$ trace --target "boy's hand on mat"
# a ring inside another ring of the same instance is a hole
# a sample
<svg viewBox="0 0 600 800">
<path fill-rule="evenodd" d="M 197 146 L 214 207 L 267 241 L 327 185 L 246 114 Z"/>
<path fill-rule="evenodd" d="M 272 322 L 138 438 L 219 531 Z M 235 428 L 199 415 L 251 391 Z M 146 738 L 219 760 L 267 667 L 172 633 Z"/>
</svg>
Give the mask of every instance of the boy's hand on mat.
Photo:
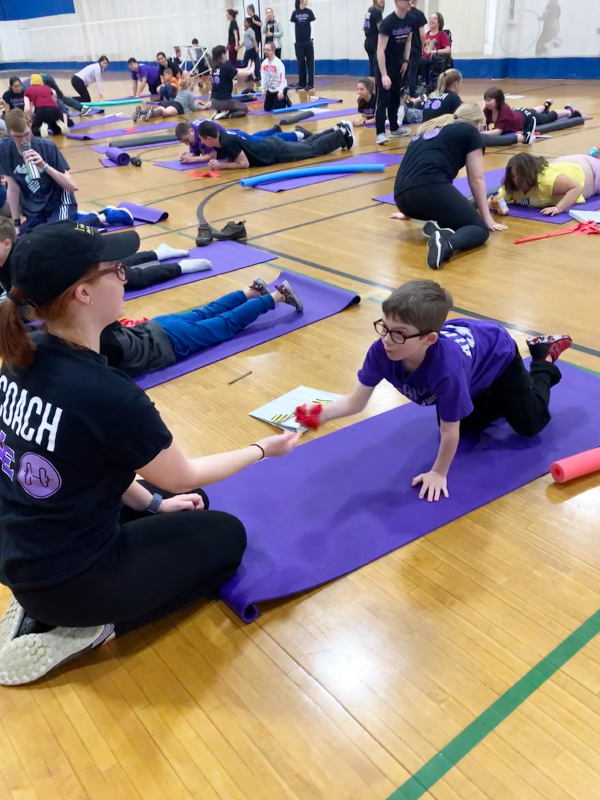
<svg viewBox="0 0 600 800">
<path fill-rule="evenodd" d="M 193 157 L 191 153 L 187 152 L 180 155 L 180 162 L 183 163 L 193 163 Z"/>
<path fill-rule="evenodd" d="M 556 206 L 552 207 L 547 207 L 542 209 L 541 212 L 543 215 L 554 216 L 559 214 L 562 213 L 560 209 Z"/>
<path fill-rule="evenodd" d="M 204 503 L 201 495 L 195 493 L 178 495 L 171 498 L 163 499 L 157 513 L 166 513 L 182 511 L 187 511 L 200 510 L 204 509 Z"/>
<path fill-rule="evenodd" d="M 289 454 L 296 446 L 299 442 L 300 438 L 300 433 L 285 432 L 285 433 L 268 437 L 257 442 L 264 451 L 265 457 L 280 457 Z"/>
<path fill-rule="evenodd" d="M 419 494 L 419 499 L 424 499 L 427 495 L 426 499 L 430 502 L 439 500 L 442 494 L 448 499 L 449 495 L 447 488 L 447 478 L 433 471 L 421 474 L 415 477 L 412 482 L 413 488 L 420 483 L 422 484 Z"/>
</svg>

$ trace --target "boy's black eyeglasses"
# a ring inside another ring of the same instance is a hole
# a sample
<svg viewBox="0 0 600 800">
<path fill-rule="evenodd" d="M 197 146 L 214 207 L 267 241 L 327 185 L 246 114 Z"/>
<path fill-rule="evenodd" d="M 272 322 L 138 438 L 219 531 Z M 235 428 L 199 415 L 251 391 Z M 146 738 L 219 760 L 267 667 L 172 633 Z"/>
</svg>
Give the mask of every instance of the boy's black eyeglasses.
<svg viewBox="0 0 600 800">
<path fill-rule="evenodd" d="M 98 276 L 115 273 L 120 280 L 124 283 L 127 282 L 127 277 L 126 268 L 125 264 L 121 263 L 117 263 L 115 266 L 98 271 Z"/>
<path fill-rule="evenodd" d="M 430 330 L 424 331 L 409 335 L 405 335 L 398 331 L 392 331 L 387 328 L 382 319 L 381 319 L 374 322 L 373 324 L 376 331 L 382 338 L 388 334 L 393 342 L 399 344 L 404 344 L 407 340 L 427 335 L 434 332 Z"/>
</svg>

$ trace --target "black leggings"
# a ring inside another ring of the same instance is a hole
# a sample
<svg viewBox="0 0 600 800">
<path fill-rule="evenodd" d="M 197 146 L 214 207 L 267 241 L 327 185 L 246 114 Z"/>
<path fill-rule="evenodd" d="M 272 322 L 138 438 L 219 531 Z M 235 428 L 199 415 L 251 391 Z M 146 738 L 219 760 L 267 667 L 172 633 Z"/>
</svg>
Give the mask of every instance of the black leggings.
<svg viewBox="0 0 600 800">
<path fill-rule="evenodd" d="M 344 146 L 345 142 L 343 134 L 338 130 L 328 130 L 298 142 L 289 142 L 273 137 L 268 137 L 261 141 L 268 142 L 273 153 L 276 164 L 303 160 L 328 154 Z"/>
<path fill-rule="evenodd" d="M 207 596 L 213 595 L 220 585 L 234 575 L 241 561 L 246 545 L 245 529 L 237 518 L 219 511 L 187 511 L 150 515 L 123 508 L 119 536 L 109 551 L 84 574 L 55 586 L 37 590 L 15 591 L 14 595 L 30 617 L 53 626 L 84 627 L 115 623 L 115 634 L 121 635 Z M 156 490 L 149 484 L 142 482 L 152 493 Z M 203 495 L 206 508 L 209 501 L 202 491 Z M 165 492 L 161 492 L 165 498 L 172 496 Z"/>
<path fill-rule="evenodd" d="M 436 221 L 440 227 L 449 228 L 455 231 L 449 241 L 454 250 L 468 250 L 482 246 L 489 237 L 490 231 L 472 203 L 451 184 L 436 184 L 412 188 L 395 196 L 396 205 L 403 214 L 416 219 Z"/>
<path fill-rule="evenodd" d="M 385 133 L 386 116 L 389 121 L 390 127 L 390 131 L 394 131 L 398 130 L 398 112 L 401 100 L 401 96 L 404 80 L 397 68 L 393 68 L 389 74 L 391 81 L 391 88 L 388 90 L 384 89 L 379 69 L 377 69 L 376 82 L 377 99 L 376 110 L 376 135 Z"/>
<path fill-rule="evenodd" d="M 298 65 L 299 85 L 300 88 L 314 87 L 314 49 L 313 40 L 307 42 L 295 43 L 295 51 Z"/>
<path fill-rule="evenodd" d="M 62 113 L 58 107 L 36 107 L 32 122 L 32 131 L 34 136 L 40 136 L 40 127 L 45 122 L 55 135 L 63 133 L 57 123 L 59 120 L 64 122 Z"/>
<path fill-rule="evenodd" d="M 369 76 L 375 78 L 377 71 L 377 40 L 373 40 L 365 37 L 364 46 L 365 50 L 367 54 L 369 61 Z"/>
<path fill-rule="evenodd" d="M 81 103 L 87 103 L 91 102 L 91 97 L 87 88 L 83 80 L 79 76 L 75 75 L 71 78 L 71 85 L 78 94 L 73 98 Z"/>
<path fill-rule="evenodd" d="M 264 99 L 264 111 L 270 111 L 285 108 L 289 105 L 288 98 L 288 91 L 286 87 L 282 92 L 284 96 L 282 100 L 279 99 L 278 92 L 266 91 Z"/>
<path fill-rule="evenodd" d="M 122 260 L 126 267 L 127 283 L 127 290 L 134 291 L 144 289 L 150 286 L 170 280 L 181 275 L 181 268 L 178 264 L 158 262 L 154 251 L 142 251 Z"/>
<path fill-rule="evenodd" d="M 533 116 L 536 120 L 536 125 L 548 124 L 554 122 L 558 119 L 557 113 L 553 111 L 545 112 L 541 113 L 537 112 L 533 109 L 527 108 L 519 108 L 513 110 L 520 112 L 526 117 Z"/>
</svg>

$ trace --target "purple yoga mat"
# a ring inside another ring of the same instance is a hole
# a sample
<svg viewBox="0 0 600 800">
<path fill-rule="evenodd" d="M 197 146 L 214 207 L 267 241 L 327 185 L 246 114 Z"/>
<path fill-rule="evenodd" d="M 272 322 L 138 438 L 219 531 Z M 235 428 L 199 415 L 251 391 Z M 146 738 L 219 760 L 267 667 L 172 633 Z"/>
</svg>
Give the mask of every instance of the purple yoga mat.
<svg viewBox="0 0 600 800">
<path fill-rule="evenodd" d="M 136 383 L 145 390 L 213 363 L 328 317 L 360 302 L 359 296 L 333 285 L 310 278 L 295 272 L 282 271 L 276 280 L 270 283 L 271 291 L 284 280 L 288 280 L 298 293 L 304 304 L 304 311 L 299 315 L 292 306 L 284 304 L 278 304 L 275 309 L 260 317 L 232 339 L 201 351 L 190 357 L 170 367 L 136 378 Z"/>
<path fill-rule="evenodd" d="M 110 233 L 129 229 L 133 227 L 137 227 L 147 224 L 142 221 L 135 221 L 130 225 L 109 225 L 98 229 L 102 233 Z"/>
<path fill-rule="evenodd" d="M 142 134 L 153 131 L 175 128 L 177 124 L 176 122 L 165 122 L 136 127 L 131 125 L 127 126 L 127 129 L 115 129 L 86 133 L 67 134 L 67 138 L 79 140 L 92 140 L 106 138 L 113 138 L 127 135 Z M 135 127 L 134 133 L 129 129 Z M 124 124 L 128 121 L 125 117 Z"/>
<path fill-rule="evenodd" d="M 119 148 L 115 147 L 108 147 L 106 152 L 107 158 L 101 158 L 100 161 L 105 167 L 128 166 L 130 163 L 131 158 L 126 152 Z"/>
<path fill-rule="evenodd" d="M 135 220 L 144 223 L 148 223 L 155 224 L 168 218 L 168 212 L 158 209 L 133 203 L 131 202 L 126 201 L 119 203 L 118 208 L 125 208 L 131 212 Z"/>
<path fill-rule="evenodd" d="M 358 113 L 356 107 L 346 108 L 334 109 L 322 112 L 315 113 L 314 116 L 301 121 L 301 124 L 320 120 L 333 119 L 338 117 L 342 117 L 355 115 Z"/>
<path fill-rule="evenodd" d="M 285 181 L 276 181 L 269 183 L 260 184 L 254 188 L 274 193 L 298 188 L 321 183 L 357 174 L 348 172 L 326 175 L 316 175 L 292 178 Z M 335 163 L 335 166 L 367 164 L 384 164 L 385 166 L 396 165 L 400 163 L 403 157 L 399 154 L 385 153 L 380 151 L 344 159 L 340 158 L 334 162 L 324 162 L 326 163 Z"/>
<path fill-rule="evenodd" d="M 246 623 L 258 617 L 257 603 L 308 590 L 346 574 L 546 474 L 555 459 L 571 456 L 600 443 L 600 419 L 595 411 L 600 401 L 600 379 L 561 362 L 563 381 L 552 390 L 552 422 L 532 440 L 517 436 L 505 422 L 495 424 L 479 437 L 462 440 L 448 477 L 449 498 L 432 503 L 418 499 L 418 490 L 411 488 L 412 477 L 431 468 L 440 442 L 434 409 L 409 404 L 376 416 L 298 447 L 292 454 L 282 459 L 269 459 L 209 488 L 211 509 L 232 513 L 244 523 L 249 543 L 238 572 L 218 590 L 221 597 Z M 269 487 L 269 496 L 286 499 L 265 515 L 265 487 Z"/>
<path fill-rule="evenodd" d="M 155 166 L 161 167 L 177 171 L 186 171 L 195 169 L 199 171 L 208 171 L 208 163 L 181 163 L 178 158 L 173 160 L 159 161 L 153 162 Z"/>
<path fill-rule="evenodd" d="M 549 216 L 541 214 L 541 209 L 517 205 L 511 203 L 509 206 L 511 217 L 522 218 L 554 224 L 563 224 L 569 222 L 576 225 L 578 221 L 573 219 L 568 212 L 562 213 L 555 216 Z M 572 210 L 581 211 L 595 211 L 600 209 L 600 195 L 595 195 L 583 203 L 574 205 Z"/>
<path fill-rule="evenodd" d="M 177 278 L 136 291 L 125 292 L 125 299 L 130 300 L 201 280 L 270 261 L 277 257 L 256 248 L 234 241 L 219 241 L 203 247 L 193 248 L 185 258 L 200 259 L 207 259 L 212 262 L 213 266 L 212 270 L 181 275 Z M 164 263 L 177 263 L 183 259 L 169 259 Z"/>
<path fill-rule="evenodd" d="M 121 150 L 139 150 L 163 147 L 167 147 L 180 144 L 177 140 L 172 142 L 166 142 L 142 145 L 130 145 L 123 143 L 120 147 Z M 91 150 L 105 155 L 109 147 L 108 145 L 99 145 L 97 146 L 92 146 Z"/>
<path fill-rule="evenodd" d="M 492 170 L 484 173 L 487 191 L 492 192 L 499 189 L 500 185 L 505 173 L 505 167 L 500 169 Z M 471 192 L 467 177 L 463 177 L 455 180 L 453 184 L 465 197 L 470 198 Z M 372 198 L 373 200 L 395 206 L 395 202 L 393 193 Z"/>
<path fill-rule="evenodd" d="M 99 119 L 89 119 L 88 117 L 84 117 L 84 121 L 76 123 L 70 128 L 70 132 L 88 127 L 113 123 L 119 122 L 126 123 L 128 118 L 122 115 L 108 115 L 110 116 L 105 116 Z"/>
</svg>

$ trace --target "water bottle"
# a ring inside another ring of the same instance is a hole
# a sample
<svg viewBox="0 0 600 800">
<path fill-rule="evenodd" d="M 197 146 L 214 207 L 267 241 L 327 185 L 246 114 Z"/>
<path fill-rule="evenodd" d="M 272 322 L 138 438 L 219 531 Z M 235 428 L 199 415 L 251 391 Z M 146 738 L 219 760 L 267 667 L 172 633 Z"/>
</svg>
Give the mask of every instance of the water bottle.
<svg viewBox="0 0 600 800">
<path fill-rule="evenodd" d="M 30 180 L 40 180 L 40 173 L 37 165 L 30 161 L 24 158 L 24 162 L 27 169 Z M 21 148 L 24 155 L 28 151 L 32 150 L 31 144 L 27 142 L 23 142 Z"/>
</svg>

